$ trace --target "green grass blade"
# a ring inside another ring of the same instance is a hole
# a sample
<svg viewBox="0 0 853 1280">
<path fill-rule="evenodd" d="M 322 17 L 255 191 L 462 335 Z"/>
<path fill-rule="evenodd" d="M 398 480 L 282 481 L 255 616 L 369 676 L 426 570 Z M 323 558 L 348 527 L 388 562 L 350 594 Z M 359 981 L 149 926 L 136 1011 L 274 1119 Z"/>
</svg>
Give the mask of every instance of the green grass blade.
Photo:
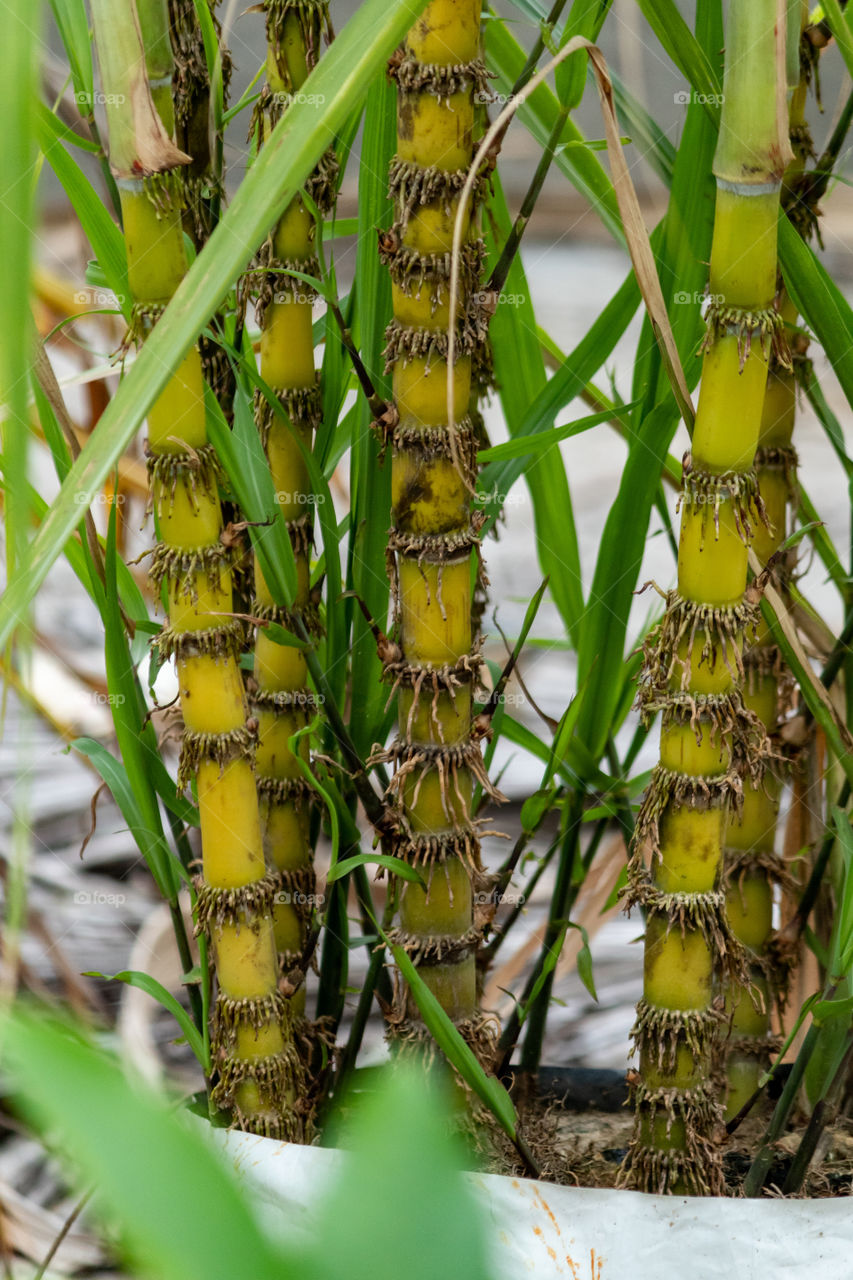
<svg viewBox="0 0 853 1280">
<path fill-rule="evenodd" d="M 585 614 L 578 654 L 578 686 L 581 703 L 577 728 L 578 736 L 595 760 L 600 758 L 610 733 L 620 696 L 620 671 L 623 663 L 628 617 L 643 557 L 651 507 L 658 489 L 663 463 L 676 427 L 668 402 L 656 408 L 642 423 L 639 435 L 629 453 L 616 499 L 606 521 Z"/>
<path fill-rule="evenodd" d="M 28 474 L 28 457 L 30 437 L 27 370 L 31 363 L 31 344 L 35 338 L 29 309 L 32 231 L 34 222 L 32 168 L 36 153 L 36 105 L 37 101 L 36 54 L 41 15 L 40 4 L 27 0 L 11 0 L 5 11 L 4 37 L 0 46 L 0 109 L 4 126 L 0 132 L 0 171 L 3 183 L 3 197 L 0 201 L 0 243 L 3 247 L 4 290 L 0 326 L 0 389 L 4 514 L 7 577 L 24 567 L 28 549 L 30 512 Z"/>
<path fill-rule="evenodd" d="M 60 142 L 91 154 L 99 154 L 99 149 L 97 144 L 75 132 L 61 121 L 55 113 L 51 111 L 42 103 L 37 104 L 38 125 L 43 137 L 50 133 Z"/>
<path fill-rule="evenodd" d="M 557 152 L 555 163 L 573 185 L 589 202 L 604 224 L 617 241 L 625 243 L 618 206 L 611 181 L 595 153 L 583 145 L 563 146 Z M 527 55 L 506 24 L 491 20 L 485 27 L 486 58 L 489 69 L 496 73 L 495 88 L 502 93 L 508 93 L 525 64 Z M 543 84 L 536 89 L 519 110 L 518 117 L 541 147 L 545 145 L 555 124 L 560 108 L 558 99 L 547 85 Z M 564 127 L 562 143 L 585 143 L 584 136 L 570 118 Z"/>
<path fill-rule="evenodd" d="M 532 455 L 536 457 L 549 450 L 558 442 L 575 436 L 629 412 L 633 405 L 625 405 L 616 410 L 610 409 L 587 416 L 565 425 L 533 433 L 478 452 L 478 459 L 482 462 L 491 462 L 504 461 Z"/>
<path fill-rule="evenodd" d="M 426 883 L 416 869 L 403 862 L 400 858 L 372 852 L 358 854 L 336 861 L 329 870 L 326 879 L 327 885 L 347 875 L 358 866 L 377 865 L 397 875 L 404 880 L 417 883 L 426 891 Z"/>
<path fill-rule="evenodd" d="M 277 604 L 288 608 L 293 602 L 297 589 L 297 576 L 292 544 L 277 500 L 269 467 L 255 423 L 250 400 L 244 388 L 238 387 L 234 400 L 233 430 L 229 426 L 213 394 L 205 387 L 208 434 L 227 475 L 240 509 L 250 523 L 249 531 L 253 547 L 260 561 L 264 579 Z"/>
<path fill-rule="evenodd" d="M 557 413 L 582 392 L 595 373 L 604 363 L 627 327 L 641 302 L 640 292 L 632 271 L 585 336 L 531 403 L 516 433 L 516 439 L 552 429 Z M 488 464 L 481 474 L 480 483 L 482 491 L 486 494 L 507 492 L 524 470 L 523 462 L 515 461 L 498 464 Z M 498 515 L 498 505 L 487 500 L 485 508 L 489 514 L 488 528 Z M 660 225 L 652 234 L 651 241 L 654 249 L 663 230 Z M 496 470 L 499 464 L 501 468 L 500 478 Z"/>
<path fill-rule="evenodd" d="M 138 804 L 135 791 L 130 782 L 127 769 L 121 760 L 116 759 L 103 745 L 89 738 L 77 738 L 70 744 L 74 749 L 91 761 L 100 776 L 108 787 L 135 841 L 151 872 L 159 891 L 168 899 L 171 885 L 162 873 L 162 851 L 158 845 L 158 832 L 150 830 Z"/>
<path fill-rule="evenodd" d="M 3 1066 L 22 1112 L 40 1129 L 57 1137 L 62 1151 L 73 1154 L 76 1176 L 97 1187 L 99 1206 L 121 1223 L 123 1241 L 133 1260 L 132 1272 L 172 1280 L 232 1280 L 247 1273 L 247 1258 L 253 1280 L 293 1280 L 304 1272 L 275 1253 L 231 1179 L 198 1135 L 182 1126 L 171 1111 L 137 1080 L 131 1085 L 108 1056 L 81 1041 L 71 1029 L 51 1022 L 43 1013 L 22 1013 L 2 1019 Z"/>
<path fill-rule="evenodd" d="M 50 7 L 69 63 L 76 100 L 80 113 L 84 118 L 91 117 L 94 107 L 94 75 L 92 51 L 93 47 L 86 8 L 84 0 L 50 0 Z"/>
<path fill-rule="evenodd" d="M 394 86 L 383 77 L 371 85 L 366 104 L 364 138 L 359 176 L 359 226 L 356 268 L 354 327 L 360 352 L 380 395 L 390 395 L 390 381 L 381 371 L 385 328 L 392 315 L 389 271 L 379 262 L 376 246 L 376 230 L 390 226 L 394 216 L 388 196 L 388 168 L 396 147 Z M 370 428 L 370 411 L 362 396 L 353 439 L 350 488 L 353 518 L 347 579 L 349 588 L 358 594 L 381 629 L 385 629 L 389 602 L 389 585 L 385 564 L 385 549 L 390 522 L 390 463 L 379 466 L 380 445 Z M 382 728 L 387 692 L 373 636 L 359 608 L 349 601 L 352 621 L 352 699 L 349 723 L 355 745 L 363 755 L 383 734 Z"/>
<path fill-rule="evenodd" d="M 633 144 L 666 186 L 670 186 L 677 150 L 654 119 L 634 96 L 619 75 L 609 66 L 614 98 L 620 123 L 625 132 L 630 135 Z M 590 70 L 590 80 L 595 79 Z"/>
<path fill-rule="evenodd" d="M 550 589 L 568 634 L 574 632 L 583 604 L 579 549 L 569 486 L 560 453 L 532 457 L 523 471 L 533 505 L 537 553 L 542 574 L 549 579 Z M 510 437 L 514 436 L 525 420 L 528 406 L 544 390 L 547 381 L 544 362 L 536 331 L 535 316 L 521 259 L 515 255 L 501 298 L 513 301 L 500 301 L 490 326 L 498 393 Z M 497 254 L 510 233 L 512 223 L 498 175 L 493 176 L 493 194 L 486 207 L 487 244 L 492 254 Z M 525 446 L 541 437 L 529 436 L 519 441 L 512 441 L 504 449 L 520 444 L 522 452 L 511 456 L 523 456 L 535 451 Z M 496 484 L 499 500 L 505 501 L 506 491 Z"/>
<path fill-rule="evenodd" d="M 701 316 L 701 301 L 707 285 L 716 191 L 712 165 L 717 135 L 716 124 L 694 99 L 687 108 L 686 120 L 672 171 L 669 202 L 663 222 L 663 235 L 654 257 L 678 353 L 691 391 L 698 382 L 702 363 L 695 357 L 704 328 Z M 639 422 L 671 392 L 647 314 L 642 325 L 634 371 L 632 397 L 642 399 Z M 709 60 L 713 50 L 722 50 L 723 35 L 718 6 L 699 6 L 698 33 Z M 713 7 L 718 21 L 708 21 Z M 678 412 L 673 396 L 673 413 Z"/>
<path fill-rule="evenodd" d="M 43 115 L 39 120 L 39 144 L 49 165 L 62 185 L 105 276 L 109 288 L 114 292 L 125 319 L 130 318 L 131 302 L 127 274 L 127 260 L 122 234 L 105 209 L 99 196 L 78 164 L 67 152 L 53 129 Z"/>
<path fill-rule="evenodd" d="M 716 121 L 720 110 L 720 82 L 717 72 L 700 44 L 687 25 L 675 0 L 638 0 L 639 6 L 665 51 L 699 95 L 699 100 L 708 114 Z"/>
<path fill-rule="evenodd" d="M 473 1091 L 490 1110 L 506 1134 L 514 1141 L 517 1136 L 517 1118 L 513 1104 L 506 1090 L 496 1078 L 487 1076 L 476 1057 L 427 985 L 420 976 L 406 951 L 402 947 L 392 946 L 383 931 L 379 929 L 380 934 L 391 951 L 404 979 L 409 986 L 424 1023 L 449 1061 Z"/>
<path fill-rule="evenodd" d="M 823 0 L 822 7 L 829 26 L 835 39 L 849 75 L 853 76 L 853 37 L 847 16 L 842 10 L 837 0 Z"/>
<path fill-rule="evenodd" d="M 853 310 L 812 250 L 801 238 L 785 216 L 780 214 L 779 227 L 779 254 L 785 284 L 799 311 L 818 338 L 842 387 L 849 404 L 853 406 Z"/>
<path fill-rule="evenodd" d="M 209 1055 L 206 1051 L 204 1042 L 188 1013 L 173 995 L 156 979 L 146 973 L 133 970 L 125 970 L 112 975 L 108 975 L 93 971 L 86 972 L 85 976 L 103 978 L 109 981 L 117 981 L 142 991 L 153 998 L 174 1017 L 200 1065 L 206 1074 L 210 1071 Z"/>
</svg>

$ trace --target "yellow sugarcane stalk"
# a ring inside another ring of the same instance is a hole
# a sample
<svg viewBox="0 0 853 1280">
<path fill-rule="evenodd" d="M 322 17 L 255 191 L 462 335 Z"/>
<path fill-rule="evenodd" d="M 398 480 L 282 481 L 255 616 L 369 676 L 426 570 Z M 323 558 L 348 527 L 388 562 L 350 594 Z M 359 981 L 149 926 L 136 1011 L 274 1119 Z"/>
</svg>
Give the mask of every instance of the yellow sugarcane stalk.
<svg viewBox="0 0 853 1280">
<path fill-rule="evenodd" d="M 398 87 L 397 150 L 390 172 L 396 222 L 382 238 L 380 251 L 392 277 L 393 319 L 387 334 L 386 360 L 393 374 L 394 420 L 387 431 L 392 458 L 392 528 L 387 549 L 398 642 L 386 652 L 385 675 L 399 699 L 398 736 L 392 745 L 374 756 L 395 764 L 390 793 L 398 811 L 397 855 L 421 872 L 427 888 L 408 881 L 402 888 L 394 940 L 408 951 L 427 985 L 474 1049 L 487 1059 L 493 1043 L 493 1026 L 479 1014 L 475 954 L 481 931 L 474 917 L 474 894 L 482 876 L 477 820 L 471 811 L 474 785 L 494 796 L 483 765 L 481 742 L 489 725 L 472 721 L 473 693 L 481 661 L 472 625 L 472 600 L 479 569 L 479 518 L 471 503 L 477 445 L 468 411 L 485 338 L 485 316 L 474 294 L 482 260 L 482 242 L 470 238 L 463 249 L 462 284 L 453 379 L 457 426 L 455 454 L 446 421 L 450 254 L 458 196 L 472 161 L 476 95 L 484 93 L 487 78 L 480 56 L 480 0 L 432 0 L 389 65 Z M 401 983 L 389 1027 L 398 1051 L 408 1045 L 422 1052 L 429 1040 L 410 994 Z"/>
<path fill-rule="evenodd" d="M 776 288 L 776 228 L 781 177 L 791 152 L 779 123 L 784 108 L 783 37 L 776 0 L 733 0 L 729 10 L 720 136 L 714 162 L 717 193 L 710 271 L 710 301 L 700 397 L 690 452 L 684 459 L 677 589 L 668 594 L 665 618 L 647 644 L 639 699 L 645 715 L 662 710 L 660 758 L 638 816 L 627 899 L 647 909 L 643 990 L 633 1034 L 640 1061 L 635 1090 L 637 1124 L 622 1176 L 627 1183 L 657 1193 L 718 1193 L 723 1185 L 716 1137 L 723 1110 L 711 1073 L 711 1048 L 723 1014 L 714 988 L 718 965 L 735 978 L 743 977 L 743 954 L 727 923 L 722 875 L 726 814 L 741 804 L 745 776 L 759 783 L 768 751 L 762 722 L 744 704 L 741 691 L 743 639 L 757 627 L 757 599 L 746 591 L 748 542 L 763 513 L 752 465 L 759 435 L 770 352 L 785 359 L 781 320 L 773 305 Z"/>
<path fill-rule="evenodd" d="M 281 1025 L 288 1012 L 279 994 L 271 908 L 277 884 L 265 867 L 253 766 L 255 739 L 238 664 L 245 629 L 233 616 L 229 553 L 220 536 L 223 528 L 218 492 L 219 464 L 207 438 L 201 364 L 195 347 L 185 356 L 148 415 L 148 454 L 152 504 L 158 533 L 152 568 L 154 586 L 165 593 L 169 618 L 157 641 L 162 658 L 176 658 L 184 729 L 178 779 L 181 789 L 195 781 L 199 805 L 203 867 L 197 902 L 197 925 L 207 933 L 215 960 L 218 987 L 211 1037 L 215 1084 L 212 1097 L 248 1130 L 282 1137 L 282 1110 L 289 1065 Z M 142 340 L 163 311 L 187 269 L 179 204 L 167 177 L 170 169 L 186 160 L 167 135 L 148 89 L 142 42 L 133 3 L 93 0 L 92 8 L 103 85 L 108 102 L 112 168 L 120 190 L 133 310 L 133 336 Z"/>
<path fill-rule="evenodd" d="M 778 1047 L 778 1038 L 772 1035 L 771 1016 L 774 1004 L 780 1012 L 785 1001 L 791 956 L 773 944 L 773 885 L 791 883 L 775 845 L 782 779 L 778 766 L 768 772 L 759 787 L 746 781 L 741 811 L 730 818 L 726 834 L 727 915 L 734 935 L 748 951 L 750 991 L 737 983 L 727 994 L 730 1029 L 725 1044 L 727 1087 L 726 1111 L 728 1117 L 737 1113 L 758 1087 L 758 1081 Z M 795 495 L 797 458 L 792 442 L 796 411 L 796 376 L 791 362 L 771 358 L 754 467 L 768 519 L 757 528 L 753 546 L 762 565 L 768 563 L 787 535 L 789 503 Z M 745 684 L 744 703 L 761 721 L 769 735 L 774 735 L 791 693 L 791 676 L 765 622 L 760 620 L 754 640 L 744 651 Z M 783 205 L 803 173 L 812 148 L 804 111 L 809 78 L 796 57 L 797 79 L 789 104 L 789 134 L 793 156 L 784 176 Z M 797 311 L 779 279 L 776 305 L 789 332 L 797 323 Z M 802 0 L 800 32 L 808 20 L 808 4 Z M 813 224 L 808 216 L 799 222 L 803 231 Z"/>
<path fill-rule="evenodd" d="M 316 230 L 314 215 L 299 197 L 288 207 L 258 256 L 252 273 L 261 327 L 260 373 L 287 410 L 287 417 L 275 411 L 261 394 L 256 395 L 256 419 L 268 460 L 279 506 L 290 533 L 297 569 L 298 591 L 290 611 L 276 606 L 256 559 L 254 614 L 294 630 L 297 617 L 310 633 L 321 634 L 318 606 L 311 600 L 310 555 L 313 533 L 314 499 L 300 444 L 310 451 L 314 429 L 320 424 L 322 401 L 314 361 L 312 310 L 315 294 L 307 283 L 284 272 L 291 268 L 316 278 L 320 270 L 314 247 Z M 276 644 L 259 627 L 250 697 L 259 725 L 257 775 L 265 855 L 280 884 L 275 907 L 275 932 L 283 985 L 304 1033 L 305 997 L 301 962 L 315 902 L 316 881 L 309 827 L 310 787 L 288 742 L 292 736 L 307 725 L 315 710 L 315 699 L 308 686 L 306 661 L 301 649 Z M 267 28 L 267 84 L 252 125 L 259 145 L 317 62 L 322 36 L 330 34 L 326 0 L 269 0 L 265 7 Z M 337 162 L 333 152 L 327 153 L 305 186 L 320 212 L 327 212 L 335 200 Z M 300 739 L 301 759 L 308 759 L 307 738 Z M 300 1035 L 304 1050 L 310 1053 L 310 1038 Z"/>
</svg>

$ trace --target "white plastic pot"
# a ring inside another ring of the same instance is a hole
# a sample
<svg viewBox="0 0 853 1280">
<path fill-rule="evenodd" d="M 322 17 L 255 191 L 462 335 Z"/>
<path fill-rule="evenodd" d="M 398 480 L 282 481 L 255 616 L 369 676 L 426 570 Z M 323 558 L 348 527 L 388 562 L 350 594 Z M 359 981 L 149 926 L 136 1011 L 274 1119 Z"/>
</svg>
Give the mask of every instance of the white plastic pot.
<svg viewBox="0 0 853 1280">
<path fill-rule="evenodd" d="M 480 1174 L 464 1174 L 487 1218 L 494 1280 L 551 1280 L 557 1276 L 578 1280 L 664 1280 L 671 1268 L 696 1280 L 850 1280 L 853 1275 L 853 1207 L 849 1198 L 814 1200 L 753 1200 L 659 1197 L 619 1191 L 567 1188 L 532 1180 Z M 317 1229 L 315 1208 L 347 1158 L 346 1152 L 296 1146 L 233 1131 L 214 1130 L 211 1135 L 240 1179 L 249 1185 L 269 1231 L 292 1239 L 303 1233 L 311 1238 Z"/>
</svg>

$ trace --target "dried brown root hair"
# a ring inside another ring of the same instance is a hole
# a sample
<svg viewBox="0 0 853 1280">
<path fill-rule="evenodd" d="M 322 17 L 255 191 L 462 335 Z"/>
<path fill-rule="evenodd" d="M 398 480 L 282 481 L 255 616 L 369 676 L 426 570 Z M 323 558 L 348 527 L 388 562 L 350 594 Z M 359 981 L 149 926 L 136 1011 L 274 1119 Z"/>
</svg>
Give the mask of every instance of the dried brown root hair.
<svg viewBox="0 0 853 1280">
<path fill-rule="evenodd" d="M 198 510 L 199 498 L 217 491 L 219 484 L 225 480 L 224 471 L 212 444 L 208 443 L 198 448 L 181 452 L 151 452 L 146 445 L 146 463 L 149 481 L 149 507 L 146 516 L 153 510 L 153 491 L 157 489 L 157 515 L 162 517 L 165 500 L 171 512 L 179 485 L 185 490 L 194 508 Z"/>
<path fill-rule="evenodd" d="M 393 281 L 405 295 L 419 297 L 425 286 L 430 286 L 430 299 L 433 312 L 445 299 L 451 271 L 451 256 L 449 252 L 424 254 L 400 243 L 401 228 L 395 226 L 388 231 L 379 233 L 379 260 L 387 267 Z M 481 239 L 465 242 L 460 263 L 460 278 L 466 295 L 476 288 L 481 277 L 485 260 L 485 245 Z"/>
<path fill-rule="evenodd" d="M 645 872 L 639 870 L 635 864 L 631 869 L 624 896 L 624 906 L 628 910 L 637 905 L 647 911 L 647 924 L 655 917 L 663 917 L 666 922 L 666 937 L 674 930 L 678 930 L 683 940 L 688 932 L 700 934 L 709 950 L 715 956 L 718 970 L 731 982 L 745 984 L 749 981 L 746 970 L 747 956 L 745 948 L 732 932 L 726 916 L 724 890 L 718 889 L 706 892 L 665 892 L 656 886 Z"/>
<path fill-rule="evenodd" d="M 233 1113 L 235 1127 L 281 1141 L 304 1142 L 307 1106 L 301 1096 L 304 1079 L 304 1071 L 291 1037 L 286 1036 L 284 1049 L 277 1054 L 254 1058 L 239 1058 L 221 1055 L 220 1045 L 213 1045 L 219 1075 L 211 1092 L 211 1100 L 217 1107 Z M 239 1103 L 239 1085 L 250 1082 L 256 1086 L 261 1105 L 249 1115 L 242 1112 Z"/>
<path fill-rule="evenodd" d="M 661 711 L 664 726 L 690 726 L 698 746 L 702 744 L 707 732 L 710 742 L 728 746 L 735 757 L 764 758 L 770 753 L 766 731 L 758 716 L 744 704 L 742 691 L 735 689 L 716 694 L 702 694 L 687 690 L 663 693 L 657 690 L 647 688 L 641 690 L 641 710 L 647 721 Z"/>
<path fill-rule="evenodd" d="M 784 473 L 787 488 L 790 502 L 795 499 L 797 491 L 797 471 L 799 464 L 799 457 L 796 449 L 792 446 L 781 446 L 773 447 L 759 446 L 754 457 L 754 468 L 757 473 L 767 470 L 777 470 Z"/>
<path fill-rule="evenodd" d="M 736 336 L 740 368 L 741 372 L 750 354 L 753 340 L 758 339 L 765 359 L 774 358 L 780 367 L 791 371 L 791 357 L 781 315 L 774 307 L 754 310 L 721 302 L 711 301 L 706 314 L 707 331 L 699 350 L 700 355 L 704 354 L 723 338 L 729 336 Z"/>
<path fill-rule="evenodd" d="M 676 1069 L 679 1047 L 685 1046 L 694 1058 L 701 1060 L 707 1057 L 724 1021 L 723 1011 L 715 1006 L 706 1009 L 688 1010 L 670 1009 L 650 1004 L 645 998 L 641 998 L 636 1007 L 636 1017 L 630 1035 L 635 1050 L 655 1063 L 658 1071 L 671 1073 Z"/>
<path fill-rule="evenodd" d="M 208 732 L 195 732 L 184 728 L 177 777 L 178 790 L 183 791 L 197 774 L 200 764 L 204 761 L 211 761 L 219 765 L 221 775 L 227 763 L 240 758 L 253 761 L 257 738 L 249 725 L 242 725 L 230 731 L 214 733 Z"/>
<path fill-rule="evenodd" d="M 385 794 L 401 803 L 404 790 L 413 775 L 417 776 L 410 804 L 416 805 L 420 785 L 427 775 L 435 771 L 438 775 L 444 810 L 449 822 L 455 824 L 458 818 L 453 805 L 448 803 L 450 793 L 456 796 L 461 814 L 466 811 L 467 803 L 460 788 L 459 771 L 466 771 L 492 800 L 500 803 L 504 798 L 491 781 L 485 766 L 479 740 L 470 738 L 462 742 L 450 745 L 409 743 L 397 737 L 387 748 L 374 748 L 367 764 L 388 763 L 394 764 L 395 770 Z"/>
<path fill-rule="evenodd" d="M 425 1024 L 410 1018 L 405 1011 L 407 995 L 402 991 L 402 1000 L 395 998 L 395 1006 L 387 1017 L 386 1041 L 394 1061 L 413 1062 L 427 1070 L 435 1064 L 450 1065 Z M 498 1025 L 494 1016 L 482 1013 L 472 1018 L 454 1021 L 455 1028 L 486 1070 L 493 1064 L 497 1053 Z M 469 1088 L 452 1066 L 459 1086 L 468 1094 Z"/>
<path fill-rule="evenodd" d="M 166 309 L 166 304 L 152 301 L 133 301 L 127 329 L 115 354 L 116 358 L 122 361 L 129 351 L 142 344 L 151 332 Z"/>
<path fill-rule="evenodd" d="M 260 623 L 271 622 L 281 626 L 291 633 L 298 634 L 298 622 L 302 624 L 309 635 L 320 638 L 323 634 L 323 626 L 319 606 L 311 602 L 288 608 L 272 604 L 268 604 L 256 599 L 252 602 L 252 616 Z"/>
<path fill-rule="evenodd" d="M 197 895 L 195 935 L 204 932 L 210 939 L 213 929 L 229 925 L 238 928 L 244 926 L 257 930 L 269 915 L 280 887 L 279 873 L 267 871 L 261 878 L 236 888 L 221 888 L 210 884 L 200 878 L 194 883 Z"/>
<path fill-rule="evenodd" d="M 386 328 L 385 337 L 386 344 L 382 354 L 385 360 L 385 372 L 390 373 L 396 363 L 402 362 L 404 366 L 416 358 L 425 359 L 427 370 L 436 361 L 448 361 L 449 341 L 446 329 L 437 329 L 404 325 L 394 318 Z M 488 319 L 482 307 L 475 303 L 468 307 L 458 323 L 455 344 L 455 360 L 474 355 L 480 345 L 486 341 Z"/>
<path fill-rule="evenodd" d="M 166 579 L 176 591 L 194 603 L 198 601 L 198 575 L 214 577 L 230 571 L 234 555 L 234 549 L 219 542 L 196 548 L 183 548 L 159 541 L 152 550 L 148 576 L 157 594 Z"/>
<path fill-rule="evenodd" d="M 640 678 L 640 707 L 647 696 L 661 697 L 672 686 L 677 677 L 682 690 L 686 690 L 690 674 L 690 661 L 697 639 L 702 639 L 698 665 L 707 664 L 711 671 L 721 659 L 735 682 L 742 682 L 744 674 L 742 645 L 756 635 L 760 616 L 758 603 L 749 600 L 730 606 L 714 606 L 682 597 L 674 588 L 666 594 L 666 609 L 662 621 L 650 631 L 643 645 L 643 667 Z M 683 644 L 687 648 L 684 657 L 678 653 Z"/>
<path fill-rule="evenodd" d="M 719 538 L 719 515 L 721 506 L 725 503 L 730 506 L 738 534 L 746 544 L 754 535 L 754 523 L 759 520 L 770 530 L 769 519 L 761 496 L 755 470 L 718 473 L 694 470 L 690 452 L 684 455 L 682 488 L 676 507 L 676 514 L 683 506 L 702 507 L 702 544 L 708 515 L 712 511 L 715 540 Z"/>
<path fill-rule="evenodd" d="M 463 935 L 427 935 L 408 932 L 401 928 L 393 929 L 388 935 L 391 945 L 403 947 L 417 968 L 431 965 L 457 963 L 474 953 L 482 940 L 482 930 L 474 925 Z"/>
<path fill-rule="evenodd" d="M 720 1153 L 717 1145 L 712 1139 L 704 1137 L 692 1125 L 686 1129 L 687 1141 L 685 1150 L 655 1148 L 647 1145 L 636 1136 L 632 1141 L 617 1180 L 617 1186 L 663 1196 L 682 1194 L 702 1196 L 725 1194 L 725 1183 Z"/>
<path fill-rule="evenodd" d="M 316 871 L 312 863 L 301 867 L 277 870 L 278 889 L 274 900 L 276 904 L 291 906 L 302 924 L 309 924 L 313 915 L 313 904 L 311 900 L 316 890 L 317 880 Z M 302 958 L 298 955 L 297 960 Z"/>
<path fill-rule="evenodd" d="M 422 427 L 418 425 L 405 425 L 396 420 L 391 423 L 380 424 L 382 441 L 384 448 L 390 443 L 395 454 L 402 452 L 417 452 L 425 463 L 441 458 L 454 462 L 452 439 L 446 426 Z M 473 487 L 477 472 L 477 452 L 481 445 L 470 416 L 466 415 L 455 425 L 457 459 L 464 481 Z"/>
<path fill-rule="evenodd" d="M 174 657 L 179 660 L 190 657 L 205 656 L 226 659 L 239 657 L 246 642 L 246 625 L 239 618 L 213 627 L 192 631 L 176 630 L 169 624 L 165 625 L 157 635 L 155 642 L 161 662 Z"/>
<path fill-rule="evenodd" d="M 322 393 L 318 374 L 314 385 L 308 388 L 271 388 L 282 405 L 291 421 L 303 423 L 315 431 L 322 421 Z M 281 417 L 277 409 L 268 401 L 258 387 L 254 393 L 254 418 L 261 437 L 262 444 L 266 449 L 270 427 L 276 422 L 281 421 Z"/>
<path fill-rule="evenodd" d="M 454 199 L 460 195 L 468 175 L 467 169 L 443 170 L 435 166 L 426 167 L 395 157 L 390 164 L 388 198 L 397 206 L 400 228 L 405 228 L 412 213 L 416 207 L 432 203 L 440 203 L 443 210 L 447 215 L 451 214 Z M 480 202 L 485 195 L 487 176 L 485 169 L 477 178 L 471 206 Z"/>
<path fill-rule="evenodd" d="M 267 43 L 273 51 L 281 78 L 287 83 L 286 64 L 282 57 L 282 38 L 286 17 L 295 16 L 299 23 L 301 37 L 305 48 L 307 65 L 311 70 L 319 57 L 318 36 L 329 42 L 332 37 L 328 0 L 262 0 L 262 6 L 265 16 Z"/>
<path fill-rule="evenodd" d="M 256 785 L 259 796 L 266 798 L 270 803 L 279 804 L 291 804 L 298 809 L 310 802 L 314 794 L 314 789 L 308 779 L 303 777 L 289 778 L 283 778 L 256 773 Z"/>
<path fill-rule="evenodd" d="M 475 101 L 485 103 L 491 102 L 493 97 L 488 81 L 495 78 L 480 58 L 465 63 L 449 64 L 437 64 L 420 62 L 411 55 L 405 57 L 400 50 L 389 60 L 388 69 L 389 78 L 394 80 L 401 91 L 407 94 L 428 93 L 446 103 L 449 97 L 473 88 Z"/>
<path fill-rule="evenodd" d="M 731 806 L 735 813 L 741 813 L 743 798 L 743 781 L 738 769 L 731 764 L 725 773 L 708 776 L 687 774 L 671 770 L 659 763 L 655 767 L 637 816 L 632 857 L 632 863 L 642 861 L 644 850 L 651 849 L 652 861 L 661 857 L 660 840 L 660 821 L 668 807 L 687 807 L 700 811 Z"/>
<path fill-rule="evenodd" d="M 450 859 L 459 859 L 473 877 L 483 872 L 481 860 L 480 839 L 482 820 L 477 820 L 444 832 L 414 832 L 409 827 L 404 813 L 399 809 L 396 814 L 399 829 L 387 838 L 391 854 L 415 869 L 422 867 L 429 869 L 430 878 L 435 867 L 444 864 Z M 377 872 L 377 879 L 382 877 L 383 867 Z"/>
</svg>

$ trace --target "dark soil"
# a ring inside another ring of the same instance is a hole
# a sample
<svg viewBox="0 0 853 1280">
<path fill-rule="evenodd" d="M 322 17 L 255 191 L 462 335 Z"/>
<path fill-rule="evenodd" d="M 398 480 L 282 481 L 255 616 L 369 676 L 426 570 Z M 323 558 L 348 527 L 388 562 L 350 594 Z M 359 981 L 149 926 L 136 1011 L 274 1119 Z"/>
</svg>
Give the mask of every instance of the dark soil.
<svg viewBox="0 0 853 1280">
<path fill-rule="evenodd" d="M 516 1103 L 524 1138 L 538 1166 L 541 1179 L 564 1185 L 615 1189 L 634 1126 L 625 1081 L 617 1072 L 573 1072 L 543 1073 L 538 1094 L 532 1094 L 515 1084 Z M 817 1198 L 853 1195 L 853 1118 L 840 1118 L 823 1133 L 803 1187 L 795 1198 Z M 773 1104 L 769 1099 L 766 1107 L 747 1117 L 732 1135 L 723 1138 L 722 1153 L 728 1193 L 734 1197 L 742 1195 L 742 1183 L 765 1132 Z M 792 1160 L 798 1149 L 805 1126 L 805 1117 L 798 1116 L 792 1128 L 775 1145 L 775 1154 L 765 1184 L 765 1196 L 780 1198 Z M 520 1169 L 516 1153 L 512 1151 L 512 1173 L 531 1172 Z M 509 1172 L 505 1164 L 498 1158 L 494 1172 Z"/>
</svg>

